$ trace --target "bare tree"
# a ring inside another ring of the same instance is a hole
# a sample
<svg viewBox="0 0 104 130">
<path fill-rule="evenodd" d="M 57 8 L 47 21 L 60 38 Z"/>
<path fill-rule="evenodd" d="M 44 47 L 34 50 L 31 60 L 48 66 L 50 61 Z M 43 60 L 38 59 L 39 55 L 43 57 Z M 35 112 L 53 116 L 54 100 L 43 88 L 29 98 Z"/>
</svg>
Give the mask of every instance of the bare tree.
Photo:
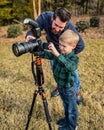
<svg viewBox="0 0 104 130">
<path fill-rule="evenodd" d="M 38 0 L 38 17 L 40 15 L 41 11 L 41 0 Z"/>
<path fill-rule="evenodd" d="M 33 5 L 34 15 L 34 19 L 35 19 L 40 15 L 41 11 L 41 0 L 38 0 L 38 4 L 36 0 L 33 0 Z M 38 5 L 38 6 L 37 7 L 37 5 Z"/>
</svg>

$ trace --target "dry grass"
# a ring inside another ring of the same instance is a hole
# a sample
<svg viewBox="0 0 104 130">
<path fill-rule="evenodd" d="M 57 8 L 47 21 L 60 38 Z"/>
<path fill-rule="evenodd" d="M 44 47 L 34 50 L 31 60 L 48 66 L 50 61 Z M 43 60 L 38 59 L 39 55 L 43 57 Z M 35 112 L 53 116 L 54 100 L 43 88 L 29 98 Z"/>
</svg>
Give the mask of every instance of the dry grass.
<svg viewBox="0 0 104 130">
<path fill-rule="evenodd" d="M 82 130 L 86 129 L 87 130 L 103 130 L 104 128 L 104 121 L 103 123 L 104 117 L 104 110 L 103 112 L 104 106 L 104 74 L 103 76 L 104 68 L 104 55 L 103 51 L 104 47 L 104 40 L 93 40 L 89 39 L 91 40 L 86 40 L 86 47 L 85 51 L 81 54 L 79 55 L 80 59 L 79 72 L 81 79 L 81 86 L 82 92 L 84 99 L 84 103 L 83 105 L 79 107 L 79 113 L 80 111 L 79 118 L 79 125 L 81 129 Z"/>
<path fill-rule="evenodd" d="M 24 36 L 25 32 L 20 36 L 14 39 L 10 39 L 6 38 L 6 27 L 0 29 L 0 85 L 0 129 L 3 130 L 24 130 L 27 122 L 27 117 L 30 109 L 34 91 L 38 88 L 34 84 L 34 82 L 33 77 L 31 71 L 31 56 L 29 53 L 21 56 L 17 58 L 13 54 L 11 49 L 13 42 L 17 41 L 19 42 L 24 41 Z M 84 51 L 83 52 L 79 54 L 80 59 L 79 68 L 79 72 L 81 83 L 81 92 L 84 99 L 84 101 L 83 105 L 78 106 L 79 112 L 79 130 L 103 130 L 104 128 L 104 73 L 104 41 L 103 37 L 104 35 L 102 35 L 102 39 L 97 38 L 93 39 L 88 39 L 86 36 L 85 41 L 86 47 Z M 56 84 L 54 81 L 50 67 L 49 61 L 45 60 L 42 60 L 45 80 L 43 87 L 46 93 L 47 97 L 48 105 L 51 117 L 52 117 L 52 124 L 53 130 L 57 130 L 58 129 L 56 123 L 56 122 L 59 118 L 64 116 L 63 111 L 62 103 L 60 99 L 60 97 L 52 98 L 50 97 L 50 93 L 54 88 Z M 49 129 L 47 124 L 46 119 L 44 112 L 44 109 L 41 97 L 39 94 L 36 99 L 36 101 L 33 112 L 29 127 L 29 130 L 47 130 Z"/>
</svg>

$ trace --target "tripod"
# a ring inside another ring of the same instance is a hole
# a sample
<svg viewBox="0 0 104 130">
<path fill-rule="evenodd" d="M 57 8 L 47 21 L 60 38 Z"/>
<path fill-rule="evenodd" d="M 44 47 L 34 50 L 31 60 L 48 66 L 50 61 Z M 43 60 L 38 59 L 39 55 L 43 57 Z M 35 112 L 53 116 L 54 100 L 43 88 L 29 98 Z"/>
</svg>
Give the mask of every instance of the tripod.
<svg viewBox="0 0 104 130">
<path fill-rule="evenodd" d="M 32 55 L 32 60 L 31 64 L 33 77 L 35 81 L 35 84 L 39 87 L 37 88 L 39 89 L 34 91 L 33 101 L 32 102 L 30 111 L 28 116 L 28 120 L 26 125 L 26 129 L 24 130 L 28 130 L 29 125 L 32 114 L 33 108 L 36 100 L 37 94 L 41 95 L 42 96 L 43 106 L 44 104 L 44 109 L 47 121 L 49 128 L 49 130 L 52 130 L 51 124 L 51 120 L 52 121 L 49 113 L 47 99 L 46 100 L 46 95 L 42 86 L 44 83 L 44 77 L 42 67 L 41 58 L 38 56 L 37 55 L 35 62 L 33 59 L 33 53 Z M 36 65 L 36 74 L 34 70 L 34 69 L 34 65 Z"/>
</svg>

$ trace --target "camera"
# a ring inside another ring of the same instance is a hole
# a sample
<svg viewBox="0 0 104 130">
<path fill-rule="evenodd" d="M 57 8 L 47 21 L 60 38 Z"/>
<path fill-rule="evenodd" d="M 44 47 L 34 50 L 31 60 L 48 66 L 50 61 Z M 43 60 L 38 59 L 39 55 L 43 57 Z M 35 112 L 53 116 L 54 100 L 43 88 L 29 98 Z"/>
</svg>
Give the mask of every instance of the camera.
<svg viewBox="0 0 104 130">
<path fill-rule="evenodd" d="M 12 50 L 15 56 L 17 56 L 17 57 L 22 55 L 23 54 L 30 52 L 31 53 L 35 53 L 35 55 L 41 55 L 43 52 L 43 47 L 42 42 L 40 38 L 41 34 L 41 31 L 37 23 L 33 20 L 29 18 L 27 18 L 24 20 L 24 24 L 29 24 L 31 27 L 31 29 L 33 36 L 37 39 L 29 40 L 29 42 L 23 42 L 19 44 L 18 43 L 14 43 L 12 46 Z"/>
</svg>

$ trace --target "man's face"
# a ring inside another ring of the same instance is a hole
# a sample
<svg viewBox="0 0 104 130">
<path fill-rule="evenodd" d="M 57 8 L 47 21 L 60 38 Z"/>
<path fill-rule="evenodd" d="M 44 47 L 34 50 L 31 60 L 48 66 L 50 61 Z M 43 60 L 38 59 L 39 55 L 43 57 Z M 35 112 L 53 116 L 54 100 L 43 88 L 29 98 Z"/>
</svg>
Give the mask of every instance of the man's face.
<svg viewBox="0 0 104 130">
<path fill-rule="evenodd" d="M 57 19 L 52 19 L 52 32 L 55 34 L 57 34 L 61 32 L 65 27 L 67 23 L 68 22 L 64 22 L 60 21 L 59 17 L 55 18 Z"/>
</svg>

